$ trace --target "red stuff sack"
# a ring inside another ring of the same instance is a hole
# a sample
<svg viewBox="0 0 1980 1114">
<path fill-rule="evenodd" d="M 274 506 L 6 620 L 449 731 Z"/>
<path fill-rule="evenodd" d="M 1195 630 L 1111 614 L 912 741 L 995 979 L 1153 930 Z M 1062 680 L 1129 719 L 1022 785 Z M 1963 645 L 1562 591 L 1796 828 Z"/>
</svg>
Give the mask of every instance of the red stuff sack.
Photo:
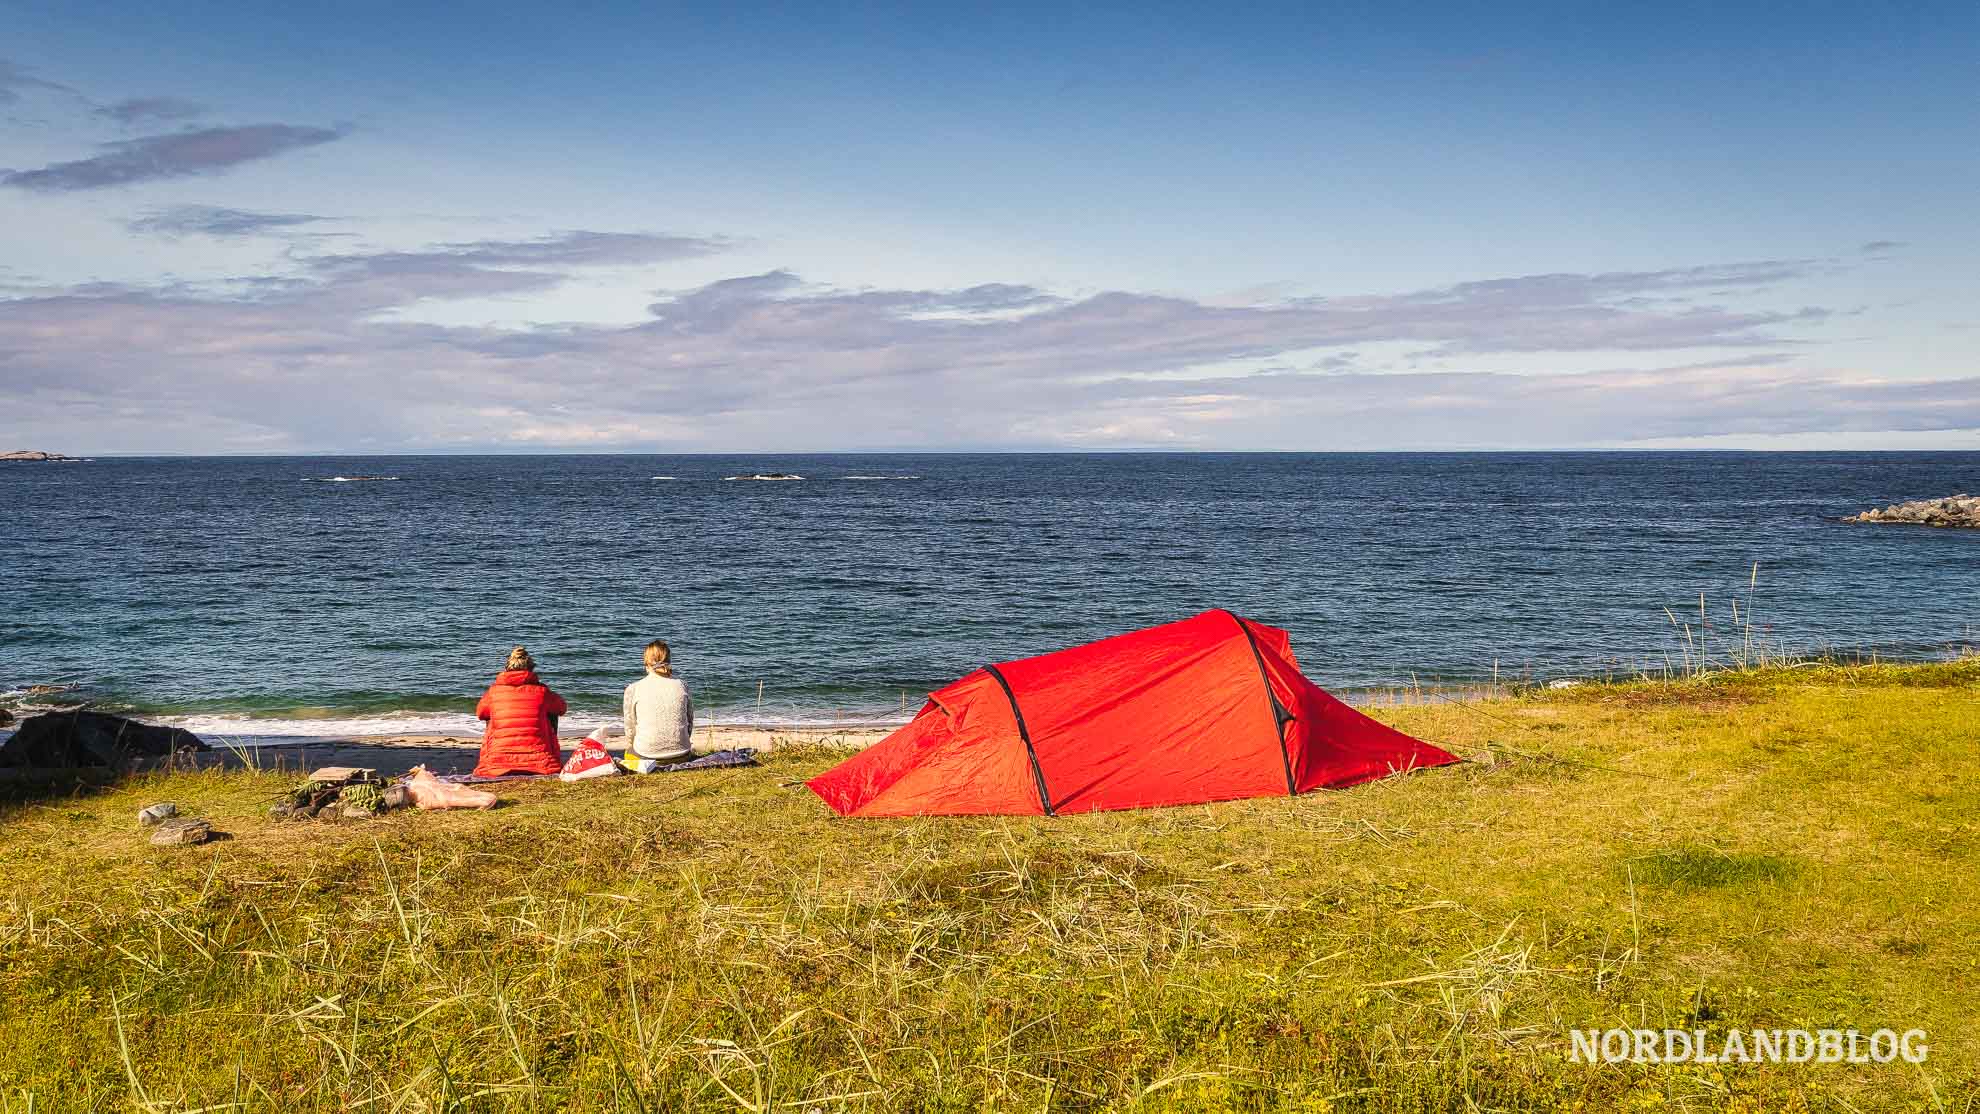
<svg viewBox="0 0 1980 1114">
<path fill-rule="evenodd" d="M 617 774 L 621 771 L 597 736 L 599 732 L 580 741 L 558 775 L 561 781 L 572 782 Z"/>
</svg>

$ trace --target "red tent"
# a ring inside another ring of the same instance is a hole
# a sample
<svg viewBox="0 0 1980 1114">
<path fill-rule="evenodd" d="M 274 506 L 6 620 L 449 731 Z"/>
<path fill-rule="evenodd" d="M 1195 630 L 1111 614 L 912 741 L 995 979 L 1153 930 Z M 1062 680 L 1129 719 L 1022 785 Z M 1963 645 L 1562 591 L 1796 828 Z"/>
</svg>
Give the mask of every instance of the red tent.
<svg viewBox="0 0 1980 1114">
<path fill-rule="evenodd" d="M 1286 632 L 1215 609 L 1192 618 L 974 672 L 935 692 L 913 720 L 890 736 L 807 783 L 840 814 L 865 817 L 940 814 L 1054 814 L 1205 802 L 1345 787 L 1407 769 L 1456 763 L 1454 755 L 1381 724 L 1332 697 L 1301 675 Z"/>
</svg>

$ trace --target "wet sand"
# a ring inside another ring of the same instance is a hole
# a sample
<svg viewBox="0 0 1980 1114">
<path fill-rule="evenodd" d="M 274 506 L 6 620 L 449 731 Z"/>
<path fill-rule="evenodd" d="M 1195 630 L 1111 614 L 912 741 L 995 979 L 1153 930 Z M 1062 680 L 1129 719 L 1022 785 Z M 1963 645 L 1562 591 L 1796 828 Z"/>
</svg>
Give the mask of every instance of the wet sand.
<svg viewBox="0 0 1980 1114">
<path fill-rule="evenodd" d="M 199 765 L 252 766 L 265 770 L 298 771 L 333 765 L 367 767 L 389 777 L 422 765 L 436 773 L 470 773 L 477 760 L 481 740 L 477 736 L 401 735 L 397 736 L 304 738 L 289 740 L 260 740 L 257 745 L 238 748 L 217 745 L 199 760 Z M 692 744 L 698 754 L 747 746 L 762 751 L 793 745 L 824 745 L 856 750 L 884 738 L 893 728 L 780 728 L 745 726 L 713 726 L 695 731 Z M 567 752 L 583 736 L 567 734 L 562 740 Z M 615 753 L 623 752 L 625 741 L 616 738 L 606 745 Z"/>
</svg>

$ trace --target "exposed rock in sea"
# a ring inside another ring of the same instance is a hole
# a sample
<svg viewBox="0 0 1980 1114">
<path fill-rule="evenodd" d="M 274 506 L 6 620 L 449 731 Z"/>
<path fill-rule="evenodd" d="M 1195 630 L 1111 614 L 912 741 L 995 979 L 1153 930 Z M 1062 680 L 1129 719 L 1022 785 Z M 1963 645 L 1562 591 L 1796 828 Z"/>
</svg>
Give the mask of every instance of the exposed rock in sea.
<svg viewBox="0 0 1980 1114">
<path fill-rule="evenodd" d="M 1921 500 L 1888 506 L 1880 510 L 1873 509 L 1844 519 L 1851 522 L 1898 523 L 1946 527 L 1980 528 L 1980 497 L 1966 494 L 1960 494 L 1940 499 Z"/>
<path fill-rule="evenodd" d="M 0 708 L 0 727 L 4 727 L 12 723 L 14 718 L 12 713 L 8 710 L 4 708 Z"/>
<path fill-rule="evenodd" d="M 70 457 L 62 454 L 36 450 L 15 450 L 0 454 L 0 461 L 29 462 L 55 462 L 74 461 L 79 458 Z"/>
<path fill-rule="evenodd" d="M 72 710 L 40 714 L 25 719 L 13 735 L 0 744 L 0 768 L 33 769 L 99 767 L 121 770 L 154 767 L 184 753 L 208 750 L 207 745 L 195 735 L 183 729 L 145 724 L 106 713 Z"/>
</svg>

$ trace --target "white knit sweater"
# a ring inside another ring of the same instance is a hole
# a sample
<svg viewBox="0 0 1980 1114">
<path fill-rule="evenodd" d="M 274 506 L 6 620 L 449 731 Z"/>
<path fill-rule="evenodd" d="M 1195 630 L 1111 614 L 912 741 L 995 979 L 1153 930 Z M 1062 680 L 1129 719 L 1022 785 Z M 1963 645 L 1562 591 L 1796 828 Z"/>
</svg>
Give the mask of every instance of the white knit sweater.
<svg viewBox="0 0 1980 1114">
<path fill-rule="evenodd" d="M 682 680 L 650 673 L 624 690 L 623 715 L 629 753 L 652 759 L 669 760 L 684 757 L 692 752 L 693 710 L 691 698 Z"/>
</svg>

